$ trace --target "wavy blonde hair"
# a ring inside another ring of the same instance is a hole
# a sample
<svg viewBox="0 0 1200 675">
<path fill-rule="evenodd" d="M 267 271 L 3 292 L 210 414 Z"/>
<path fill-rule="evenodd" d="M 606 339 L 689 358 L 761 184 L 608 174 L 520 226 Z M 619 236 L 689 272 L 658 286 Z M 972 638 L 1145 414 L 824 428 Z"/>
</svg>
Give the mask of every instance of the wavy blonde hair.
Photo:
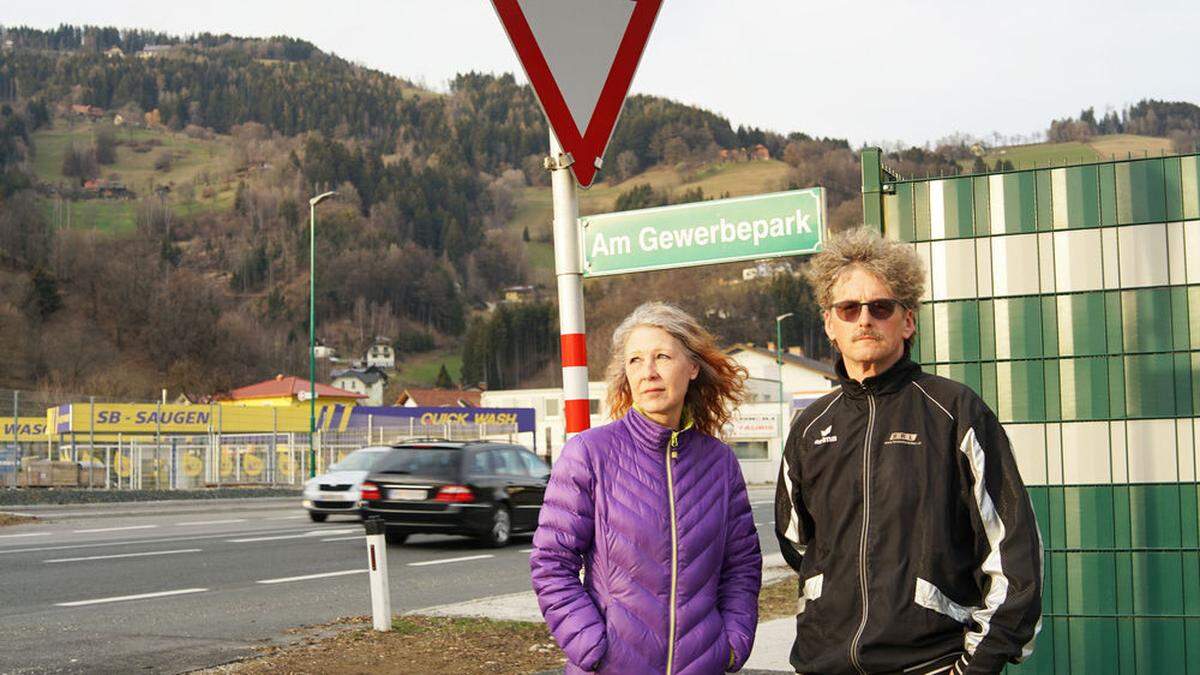
<svg viewBox="0 0 1200 675">
<path fill-rule="evenodd" d="M 744 397 L 745 382 L 749 372 L 720 349 L 714 336 L 700 325 L 690 314 L 671 304 L 662 302 L 647 302 L 636 308 L 614 331 L 610 358 L 606 371 L 608 385 L 607 400 L 613 420 L 623 417 L 633 405 L 632 394 L 625 372 L 625 347 L 631 332 L 639 326 L 652 326 L 663 330 L 678 340 L 699 369 L 696 379 L 690 382 L 685 396 L 684 407 L 697 430 L 716 437 L 730 419 L 734 410 Z"/>
</svg>

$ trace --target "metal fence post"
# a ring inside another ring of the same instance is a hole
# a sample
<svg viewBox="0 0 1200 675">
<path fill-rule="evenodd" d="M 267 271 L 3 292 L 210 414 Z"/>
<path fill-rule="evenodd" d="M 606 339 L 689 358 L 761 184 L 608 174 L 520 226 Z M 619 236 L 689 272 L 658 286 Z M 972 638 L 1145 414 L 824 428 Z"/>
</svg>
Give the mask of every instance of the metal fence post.
<svg viewBox="0 0 1200 675">
<path fill-rule="evenodd" d="M 95 396 L 89 396 L 89 456 L 92 461 L 89 461 L 88 474 L 88 479 L 89 487 L 92 487 L 92 469 L 95 453 L 95 435 L 94 431 L 95 419 Z"/>
<path fill-rule="evenodd" d="M 156 426 L 155 437 L 156 443 L 154 455 L 155 469 L 155 489 L 162 489 L 161 453 L 162 449 L 161 419 L 162 415 L 162 404 L 161 400 L 156 405 Z"/>
<path fill-rule="evenodd" d="M 221 439 L 222 427 L 222 418 L 223 406 L 218 404 L 216 408 L 217 412 L 217 420 L 215 442 L 215 452 L 216 456 L 215 460 L 216 484 L 220 488 L 222 479 L 221 473 L 223 456 Z"/>
<path fill-rule="evenodd" d="M 17 473 L 19 469 L 21 452 L 20 448 L 19 431 L 19 391 L 14 389 L 13 392 L 13 412 L 12 416 L 13 420 L 12 432 L 13 438 L 12 458 L 13 463 L 12 484 L 14 488 L 17 486 Z"/>
</svg>

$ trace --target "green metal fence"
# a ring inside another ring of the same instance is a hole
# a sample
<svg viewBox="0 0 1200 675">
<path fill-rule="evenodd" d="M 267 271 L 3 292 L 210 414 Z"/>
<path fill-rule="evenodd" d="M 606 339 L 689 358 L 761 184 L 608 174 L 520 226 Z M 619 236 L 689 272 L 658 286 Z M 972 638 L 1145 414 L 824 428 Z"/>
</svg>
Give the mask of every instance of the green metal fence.
<svg viewBox="0 0 1200 675">
<path fill-rule="evenodd" d="M 876 149 L 863 152 L 864 221 L 891 238 L 912 243 L 928 267 L 929 279 L 914 356 L 925 368 L 969 384 L 990 404 L 1005 425 L 1033 500 L 1046 546 L 1044 626 L 1033 658 L 1010 673 L 1200 673 L 1200 402 L 1200 155 L 1185 155 L 937 179 L 903 180 L 887 172 Z"/>
</svg>

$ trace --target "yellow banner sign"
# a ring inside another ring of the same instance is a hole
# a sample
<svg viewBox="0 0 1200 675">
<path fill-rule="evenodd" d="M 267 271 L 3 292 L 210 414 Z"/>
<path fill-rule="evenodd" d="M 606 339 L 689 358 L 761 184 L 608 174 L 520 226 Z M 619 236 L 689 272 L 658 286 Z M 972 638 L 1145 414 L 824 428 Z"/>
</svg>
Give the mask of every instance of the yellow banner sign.
<svg viewBox="0 0 1200 675">
<path fill-rule="evenodd" d="M 47 420 L 42 417 L 19 417 L 15 418 L 9 417 L 0 417 L 0 444 L 13 441 L 15 436 L 16 442 L 43 442 L 47 440 Z"/>
<path fill-rule="evenodd" d="M 157 434 L 258 433 L 306 433 L 310 427 L 310 414 L 307 406 L 287 407 L 225 405 L 89 404 L 62 406 L 48 410 L 46 419 L 36 419 L 44 440 L 47 427 L 55 434 L 128 434 L 151 435 Z M 350 418 L 345 406 L 333 404 L 317 404 L 317 428 L 341 430 Z"/>
</svg>

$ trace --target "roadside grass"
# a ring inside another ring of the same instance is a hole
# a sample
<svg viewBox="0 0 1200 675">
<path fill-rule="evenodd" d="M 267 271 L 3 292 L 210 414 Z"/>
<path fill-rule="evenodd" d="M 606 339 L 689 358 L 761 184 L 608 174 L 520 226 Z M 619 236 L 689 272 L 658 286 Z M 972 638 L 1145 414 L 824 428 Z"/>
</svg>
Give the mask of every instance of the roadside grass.
<svg viewBox="0 0 1200 675">
<path fill-rule="evenodd" d="M 305 674 L 374 675 L 380 672 L 418 672 L 430 675 L 458 675 L 464 673 L 524 674 L 559 668 L 566 662 L 543 623 L 421 616 L 404 616 L 393 619 L 393 631 L 382 633 L 373 631 L 365 617 L 343 620 L 333 627 L 343 629 L 330 637 L 305 640 L 299 645 L 265 648 L 263 656 L 231 664 L 207 671 L 253 675 L 273 673 Z"/>
<path fill-rule="evenodd" d="M 36 521 L 36 518 L 31 517 L 0 513 L 0 526 L 7 526 L 32 523 Z"/>
<path fill-rule="evenodd" d="M 466 673 L 524 674 L 559 669 L 566 661 L 543 623 L 416 615 L 404 615 L 393 618 L 393 630 L 386 633 L 374 632 L 367 617 L 355 617 L 308 629 L 316 635 L 293 645 L 264 647 L 261 656 L 203 671 L 210 673 L 232 673 L 255 675 L 280 672 L 297 674 L 326 673 L 373 675 L 379 671 L 416 672 L 432 675 L 455 675 Z M 764 586 L 759 597 L 759 622 L 795 615 L 798 581 L 793 573 L 784 578 Z"/>
</svg>

